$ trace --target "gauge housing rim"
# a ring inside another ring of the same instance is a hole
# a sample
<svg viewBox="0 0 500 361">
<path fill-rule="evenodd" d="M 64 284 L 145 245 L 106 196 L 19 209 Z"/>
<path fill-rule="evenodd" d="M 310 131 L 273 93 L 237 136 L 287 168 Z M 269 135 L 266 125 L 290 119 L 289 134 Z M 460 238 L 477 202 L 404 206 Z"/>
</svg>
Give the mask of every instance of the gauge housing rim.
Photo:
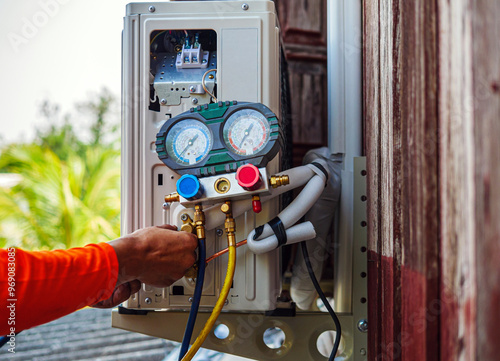
<svg viewBox="0 0 500 361">
<path fill-rule="evenodd" d="M 180 174 L 192 174 L 201 177 L 234 172 L 240 166 L 246 164 L 252 164 L 259 168 L 263 167 L 277 155 L 283 144 L 283 137 L 278 117 L 266 106 L 260 103 L 228 101 L 215 103 L 200 105 L 176 116 L 167 120 L 162 126 L 156 137 L 156 151 L 160 160 L 167 166 Z M 268 142 L 260 151 L 250 156 L 236 154 L 224 143 L 223 129 L 230 116 L 243 109 L 253 109 L 262 114 L 268 121 L 270 128 L 270 133 Z M 175 162 L 166 151 L 165 141 L 168 133 L 174 125 L 186 119 L 193 119 L 198 120 L 205 124 L 212 133 L 212 146 L 206 157 L 196 164 L 183 166 Z M 222 114 L 215 116 L 211 113 L 222 107 L 226 108 Z M 226 160 L 219 162 L 210 161 L 217 156 L 223 156 Z M 224 171 L 219 170 L 224 165 Z"/>
</svg>

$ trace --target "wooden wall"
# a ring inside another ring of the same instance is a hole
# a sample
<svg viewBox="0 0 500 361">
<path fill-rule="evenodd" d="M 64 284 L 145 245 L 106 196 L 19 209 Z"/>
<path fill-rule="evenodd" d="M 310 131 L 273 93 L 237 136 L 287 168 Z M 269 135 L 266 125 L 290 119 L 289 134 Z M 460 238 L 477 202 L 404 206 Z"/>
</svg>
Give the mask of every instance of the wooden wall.
<svg viewBox="0 0 500 361">
<path fill-rule="evenodd" d="M 300 165 L 304 154 L 310 149 L 327 145 L 327 55 L 326 0 L 274 0 L 278 13 L 288 66 L 291 92 L 291 100 L 293 143 L 293 159 L 294 165 Z"/>
<path fill-rule="evenodd" d="M 445 0 L 423 1 L 380 0 L 363 2 L 364 42 L 364 118 L 369 187 L 369 353 L 369 360 L 497 360 L 498 326 L 500 322 L 500 218 L 500 113 L 500 5 L 499 1 Z"/>
</svg>

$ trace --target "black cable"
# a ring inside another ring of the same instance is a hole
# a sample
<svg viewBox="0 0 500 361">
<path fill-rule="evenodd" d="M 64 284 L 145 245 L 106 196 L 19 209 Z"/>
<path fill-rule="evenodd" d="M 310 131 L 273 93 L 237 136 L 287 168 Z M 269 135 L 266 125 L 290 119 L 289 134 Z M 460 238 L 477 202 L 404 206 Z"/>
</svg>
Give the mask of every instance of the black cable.
<svg viewBox="0 0 500 361">
<path fill-rule="evenodd" d="M 4 337 L 0 337 L 0 348 L 4 346 L 7 342 L 10 339 L 6 336 L 2 336 Z"/>
<path fill-rule="evenodd" d="M 199 240 L 199 249 L 198 270 L 193 299 L 183 339 L 181 345 L 180 351 L 178 359 L 180 361 L 185 355 L 188 351 L 195 324 L 202 295 L 205 274 L 206 260 L 206 249 L 205 238 Z"/>
<path fill-rule="evenodd" d="M 0 338 L 0 348 L 1 348 L 9 341 L 10 337 L 8 336 L 3 336 L 1 337 Z M 15 332 L 15 336 L 16 336 L 20 333 L 22 332 L 20 331 L 16 333 Z"/>
<path fill-rule="evenodd" d="M 301 248 L 308 272 L 312 282 L 317 292 L 328 311 L 333 320 L 335 324 L 336 330 L 336 335 L 334 345 L 331 353 L 328 361 L 333 361 L 337 352 L 340 343 L 341 333 L 341 327 L 340 322 L 336 314 L 328 301 L 321 288 L 315 276 L 310 260 L 307 248 L 306 241 L 301 241 Z"/>
</svg>

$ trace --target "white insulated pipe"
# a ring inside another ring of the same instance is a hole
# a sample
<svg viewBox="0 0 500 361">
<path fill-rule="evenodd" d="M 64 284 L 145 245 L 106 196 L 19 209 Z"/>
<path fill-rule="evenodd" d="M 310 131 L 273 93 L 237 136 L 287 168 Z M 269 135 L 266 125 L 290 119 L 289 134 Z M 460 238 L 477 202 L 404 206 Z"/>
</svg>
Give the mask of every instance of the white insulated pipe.
<svg viewBox="0 0 500 361">
<path fill-rule="evenodd" d="M 310 221 L 307 221 L 291 227 L 286 230 L 287 241 L 286 243 L 287 245 L 315 238 L 316 234 L 314 227 Z M 254 241 L 253 238 L 247 238 L 247 244 L 250 250 L 254 253 L 259 254 L 269 252 L 277 248 L 279 245 L 276 235 L 272 234 L 272 235 L 260 241 Z M 253 237 L 254 230 L 248 235 Z"/>
<path fill-rule="evenodd" d="M 319 198 L 324 189 L 327 176 L 320 172 L 312 177 L 304 188 L 291 204 L 278 215 L 285 229 L 287 229 L 294 225 L 312 206 Z M 257 239 L 254 240 L 255 229 L 251 231 L 247 237 L 247 245 L 252 252 L 257 253 L 263 253 L 258 250 L 267 249 L 273 244 L 275 244 L 275 248 L 270 248 L 269 250 L 276 248 L 277 244 L 276 237 L 270 225 L 266 223 L 262 232 Z M 266 246 L 258 245 L 263 242 Z M 309 165 L 306 167 L 316 167 L 313 165 Z M 315 238 L 314 237 L 312 237 L 306 239 Z M 301 240 L 296 240 L 297 242 Z"/>
</svg>

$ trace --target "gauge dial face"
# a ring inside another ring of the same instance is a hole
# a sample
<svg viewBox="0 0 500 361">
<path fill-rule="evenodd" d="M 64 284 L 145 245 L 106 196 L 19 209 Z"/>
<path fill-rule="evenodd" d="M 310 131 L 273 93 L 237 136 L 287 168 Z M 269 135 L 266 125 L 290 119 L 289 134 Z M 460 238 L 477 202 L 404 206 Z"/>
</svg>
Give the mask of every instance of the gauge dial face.
<svg viewBox="0 0 500 361">
<path fill-rule="evenodd" d="M 206 125 L 199 121 L 194 119 L 184 119 L 173 126 L 168 132 L 166 139 L 166 148 L 169 155 L 176 163 L 187 166 L 194 165 L 202 161 L 207 155 L 212 147 L 213 139 L 211 132 Z"/>
<path fill-rule="evenodd" d="M 259 152 L 266 146 L 269 141 L 270 135 L 270 127 L 267 119 L 264 115 L 257 111 L 252 109 L 243 109 L 232 114 L 226 122 L 224 126 L 223 133 L 224 140 L 229 149 L 239 155 L 250 156 Z"/>
</svg>

